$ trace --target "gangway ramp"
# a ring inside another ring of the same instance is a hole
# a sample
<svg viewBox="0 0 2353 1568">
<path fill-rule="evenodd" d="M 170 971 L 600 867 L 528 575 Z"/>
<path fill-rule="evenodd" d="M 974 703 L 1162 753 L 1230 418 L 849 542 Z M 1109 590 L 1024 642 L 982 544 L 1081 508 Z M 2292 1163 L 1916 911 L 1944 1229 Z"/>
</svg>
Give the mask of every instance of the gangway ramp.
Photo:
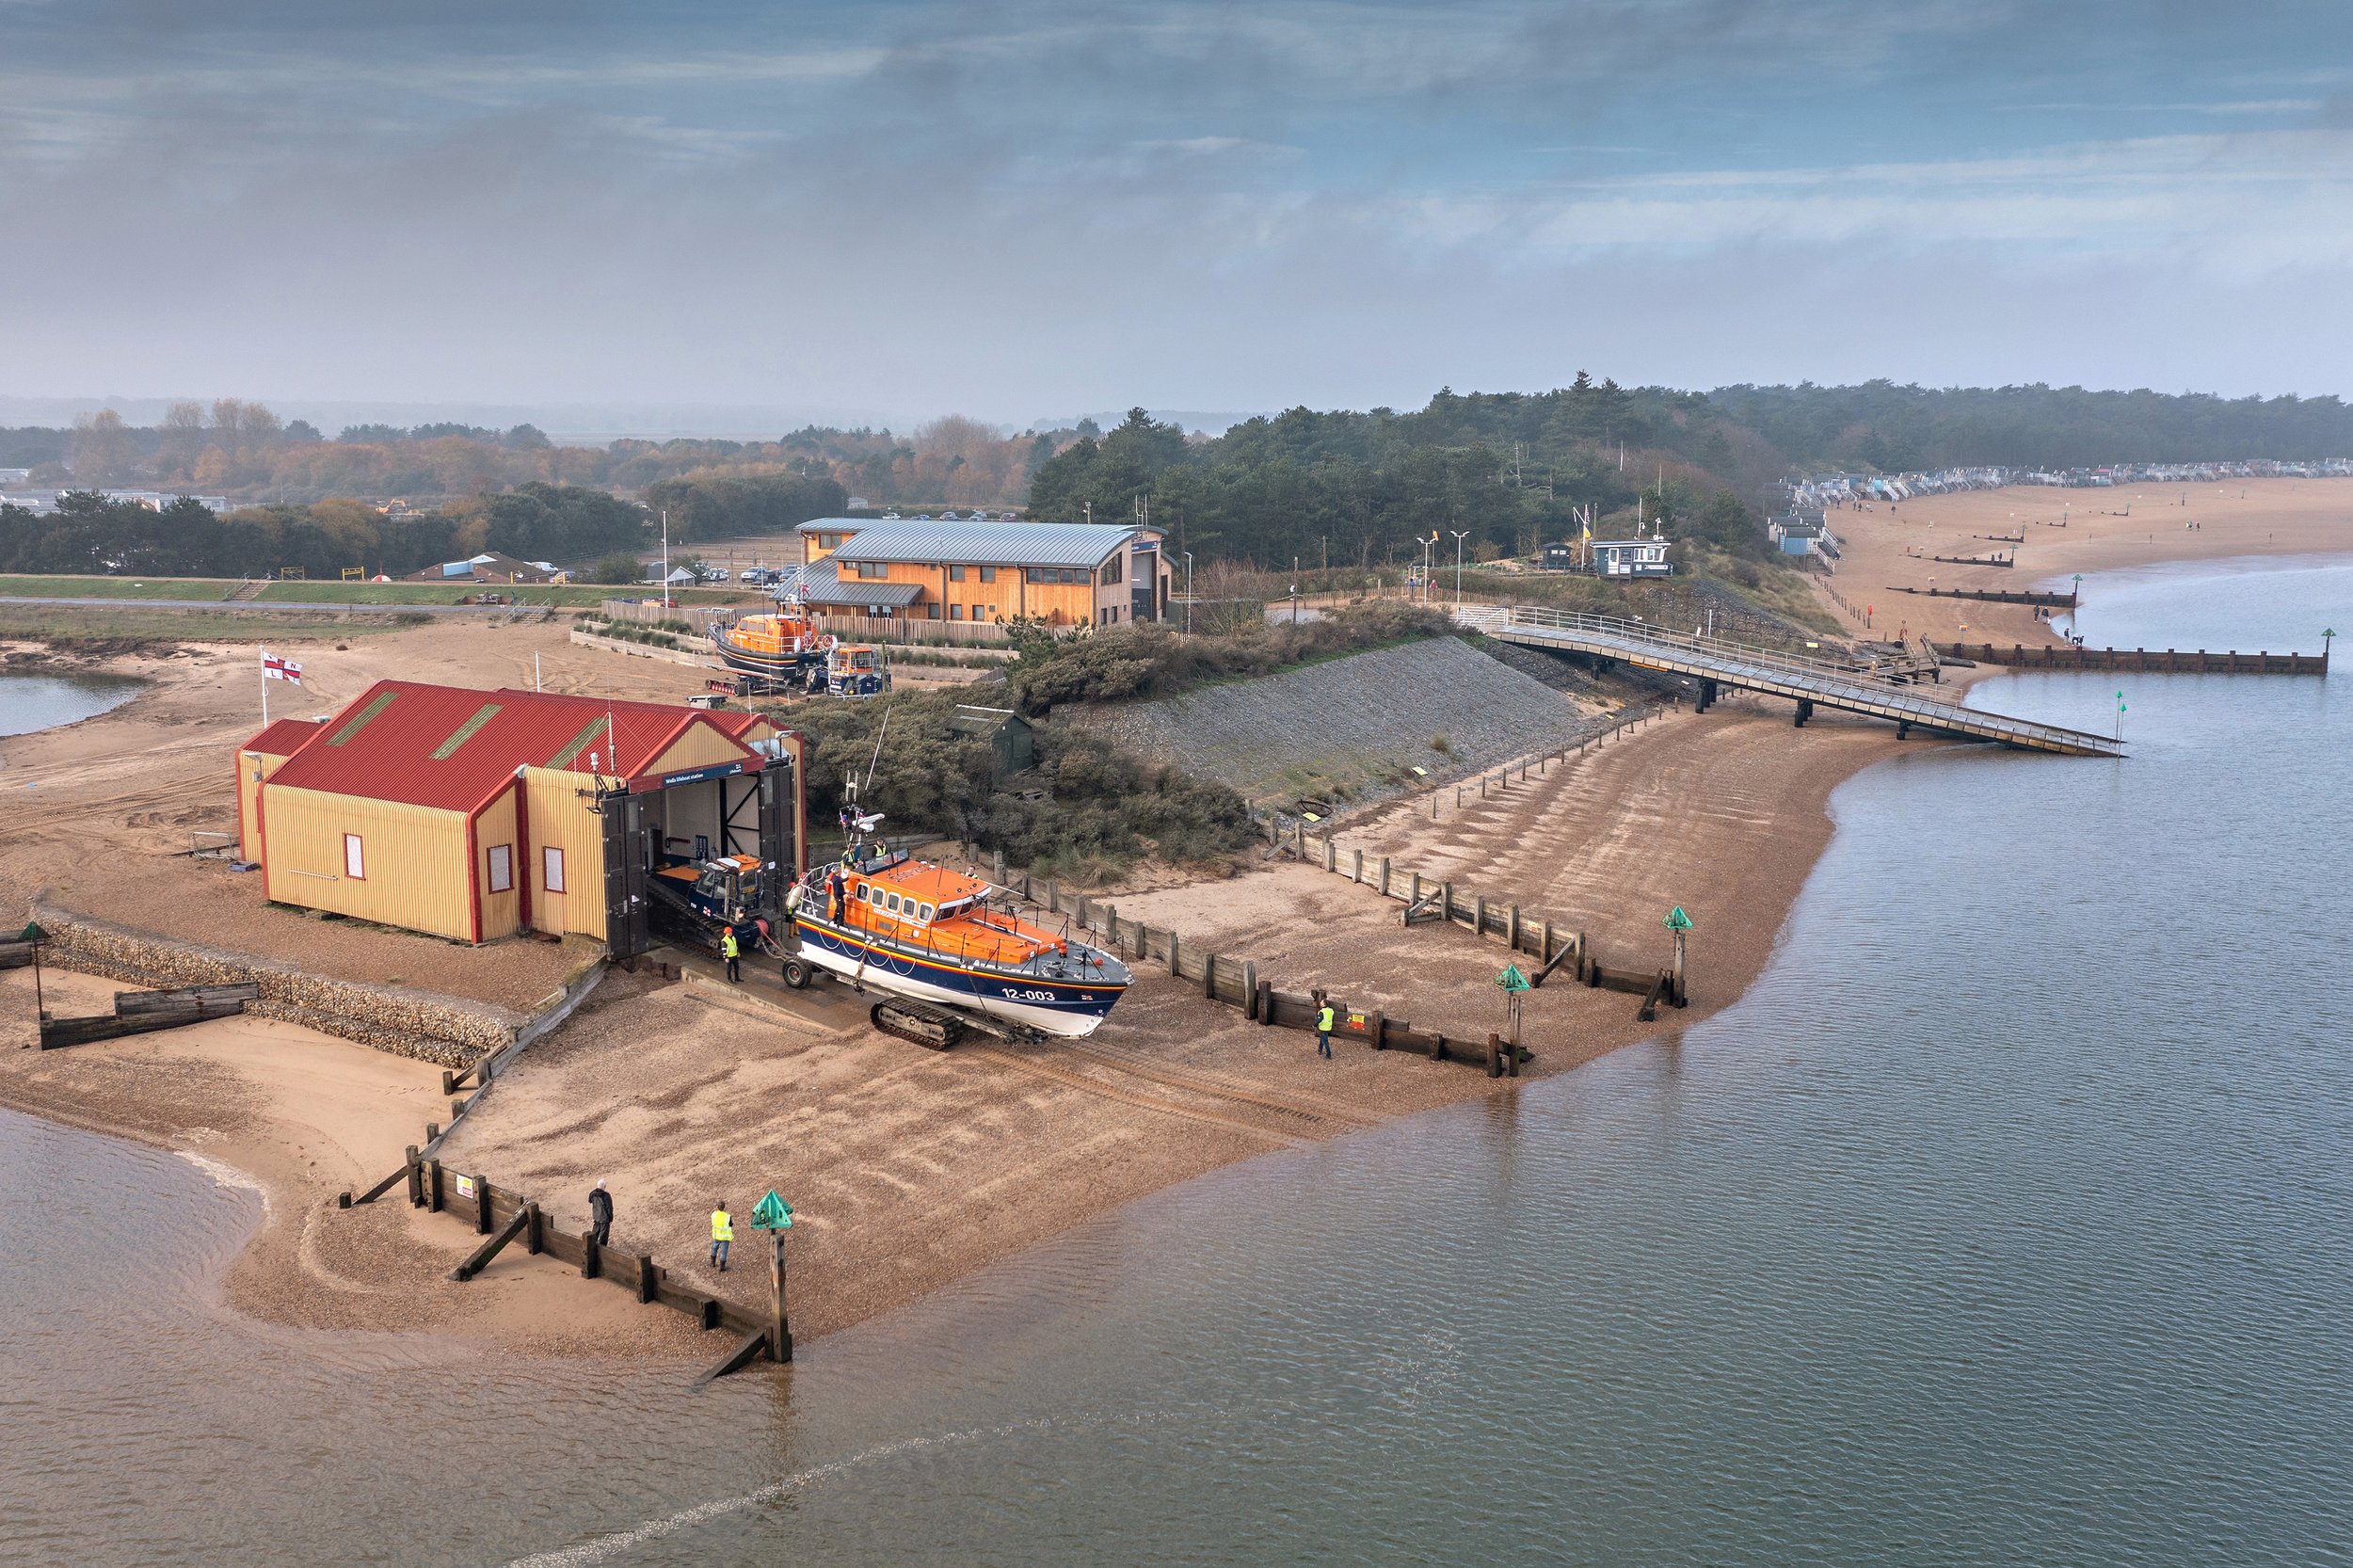
<svg viewBox="0 0 2353 1568">
<path fill-rule="evenodd" d="M 1464 605 L 1453 610 L 1456 622 L 1499 640 L 1629 664 L 1699 680 L 1703 709 L 1718 688 L 1737 688 L 1791 699 L 1798 704 L 1799 725 L 1817 707 L 1859 713 L 1947 735 L 1994 741 L 2010 746 L 2074 756 L 2121 757 L 2124 748 L 2107 737 L 1968 708 L 1921 696 L 1915 687 L 1857 674 L 1831 664 L 1708 636 L 1672 632 L 1644 622 L 1531 606 Z"/>
</svg>

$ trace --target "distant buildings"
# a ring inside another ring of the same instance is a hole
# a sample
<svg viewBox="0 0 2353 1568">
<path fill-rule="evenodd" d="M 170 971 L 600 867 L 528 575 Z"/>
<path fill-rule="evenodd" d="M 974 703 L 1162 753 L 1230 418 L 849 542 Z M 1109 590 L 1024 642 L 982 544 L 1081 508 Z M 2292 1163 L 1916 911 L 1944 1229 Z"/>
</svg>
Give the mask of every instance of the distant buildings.
<svg viewBox="0 0 2353 1568">
<path fill-rule="evenodd" d="M 1545 545 L 1541 557 L 1546 569 L 1585 572 L 1613 578 L 1661 577 L 1672 575 L 1674 568 L 1667 554 L 1672 545 L 1661 536 L 1618 540 L 1582 539 Z"/>
<path fill-rule="evenodd" d="M 462 560 L 435 565 L 410 574 L 408 581 L 433 583 L 471 582 L 485 584 L 546 584 L 563 580 L 565 574 L 550 563 L 526 561 L 492 551 Z"/>
<path fill-rule="evenodd" d="M 216 514 L 231 510 L 231 503 L 226 497 L 148 490 L 106 489 L 97 492 L 110 502 L 134 504 L 157 512 L 182 499 L 193 501 Z M 65 495 L 73 492 L 69 488 L 44 488 L 40 491 L 0 494 L 0 504 L 19 506 L 40 515 L 53 514 Z M 0 484 L 29 477 L 29 469 L 0 469 Z"/>
</svg>

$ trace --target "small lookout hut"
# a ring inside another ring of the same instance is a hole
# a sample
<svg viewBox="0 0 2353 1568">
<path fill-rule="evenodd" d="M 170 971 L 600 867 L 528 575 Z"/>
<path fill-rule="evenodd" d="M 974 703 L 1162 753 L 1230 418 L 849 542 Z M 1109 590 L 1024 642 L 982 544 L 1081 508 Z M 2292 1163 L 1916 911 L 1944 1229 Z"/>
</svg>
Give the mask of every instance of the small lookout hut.
<svg viewBox="0 0 2353 1568">
<path fill-rule="evenodd" d="M 950 729 L 960 735 L 987 741 L 991 744 L 993 776 L 1000 779 L 1033 767 L 1036 760 L 1033 730 L 1031 722 L 1013 710 L 959 704 L 950 720 Z"/>
</svg>

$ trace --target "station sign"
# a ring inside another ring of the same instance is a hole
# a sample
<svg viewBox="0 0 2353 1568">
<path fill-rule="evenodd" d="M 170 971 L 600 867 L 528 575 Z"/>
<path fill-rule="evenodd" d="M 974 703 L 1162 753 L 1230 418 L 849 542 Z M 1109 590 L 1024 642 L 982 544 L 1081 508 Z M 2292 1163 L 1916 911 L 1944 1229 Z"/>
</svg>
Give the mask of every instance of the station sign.
<svg viewBox="0 0 2353 1568">
<path fill-rule="evenodd" d="M 690 770 L 659 776 L 659 788 L 666 789 L 695 782 L 740 775 L 745 770 L 741 760 Z"/>
</svg>

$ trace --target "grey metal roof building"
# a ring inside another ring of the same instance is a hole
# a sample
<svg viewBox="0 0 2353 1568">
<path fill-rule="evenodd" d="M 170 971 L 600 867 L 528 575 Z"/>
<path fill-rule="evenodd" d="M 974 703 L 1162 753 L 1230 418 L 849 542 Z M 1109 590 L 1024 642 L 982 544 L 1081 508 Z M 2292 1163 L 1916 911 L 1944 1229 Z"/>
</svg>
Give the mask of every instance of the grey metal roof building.
<svg viewBox="0 0 2353 1568">
<path fill-rule="evenodd" d="M 922 591 L 920 584 L 840 578 L 830 556 L 824 561 L 792 568 L 770 590 L 777 600 L 803 600 L 814 606 L 843 605 L 869 607 L 902 608 L 915 601 Z"/>
<path fill-rule="evenodd" d="M 985 521 L 860 521 L 856 520 L 820 520 L 800 525 L 800 532 L 853 532 L 830 557 L 840 561 L 927 565 L 949 563 L 1015 567 L 1095 568 L 1128 544 L 1137 530 L 1120 525 Z"/>
</svg>

